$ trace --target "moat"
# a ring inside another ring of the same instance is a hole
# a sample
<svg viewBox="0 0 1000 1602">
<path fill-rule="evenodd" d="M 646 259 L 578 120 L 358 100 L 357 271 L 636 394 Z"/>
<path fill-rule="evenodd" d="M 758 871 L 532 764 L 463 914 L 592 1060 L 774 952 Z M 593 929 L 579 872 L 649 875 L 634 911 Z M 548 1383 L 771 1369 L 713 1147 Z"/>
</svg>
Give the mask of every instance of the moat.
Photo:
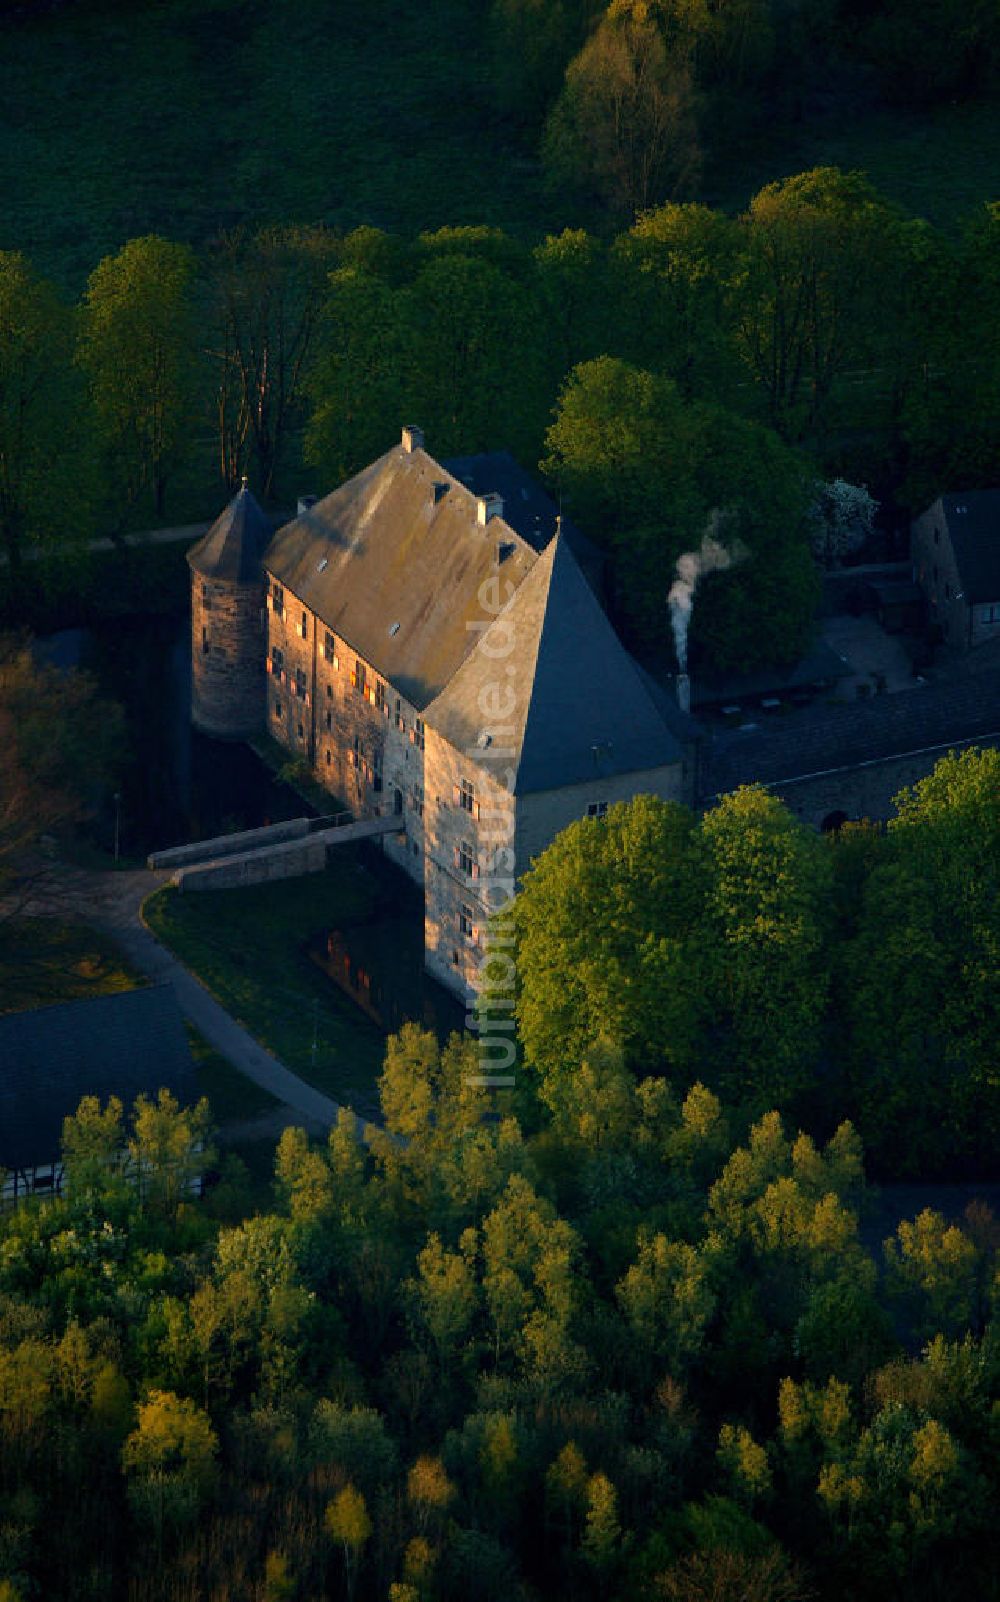
<svg viewBox="0 0 1000 1602">
<path fill-rule="evenodd" d="M 39 654 L 62 668 L 77 667 L 96 678 L 101 692 L 124 707 L 127 740 L 116 807 L 109 806 L 91 825 L 93 843 L 106 853 L 114 851 L 116 823 L 120 858 L 142 861 L 153 850 L 301 816 L 315 811 L 295 790 L 278 781 L 260 757 L 244 743 L 214 740 L 191 728 L 190 624 L 187 617 L 135 616 L 89 627 L 64 630 L 38 640 Z M 360 848 L 380 888 L 374 909 L 337 927 L 312 932 L 302 951 L 380 1030 L 391 1031 L 411 1019 L 444 1034 L 463 1025 L 464 1009 L 424 971 L 422 895 L 371 846 Z"/>
</svg>

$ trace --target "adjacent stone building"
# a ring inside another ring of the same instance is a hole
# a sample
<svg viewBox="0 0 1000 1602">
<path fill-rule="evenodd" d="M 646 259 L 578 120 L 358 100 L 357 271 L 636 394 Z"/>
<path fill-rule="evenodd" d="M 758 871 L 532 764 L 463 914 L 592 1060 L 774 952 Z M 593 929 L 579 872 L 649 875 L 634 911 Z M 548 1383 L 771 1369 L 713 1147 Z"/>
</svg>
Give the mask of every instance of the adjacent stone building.
<svg viewBox="0 0 1000 1602">
<path fill-rule="evenodd" d="M 963 652 L 1000 637 L 1000 489 L 942 495 L 912 525 L 911 553 L 915 579 L 926 597 L 932 622 L 937 624 L 947 645 Z"/>
<path fill-rule="evenodd" d="M 385 853 L 425 889 L 425 960 L 435 975 L 465 998 L 477 988 L 487 915 L 504 901 L 532 860 L 574 818 L 602 815 L 611 803 L 644 792 L 690 801 L 694 798 L 693 724 L 670 699 L 663 697 L 621 645 L 598 600 L 601 562 L 592 546 L 560 519 L 548 498 L 505 452 L 440 462 L 427 453 L 420 429 L 406 428 L 399 445 L 276 532 L 263 555 L 264 630 L 252 635 L 250 554 L 258 537 L 245 488 L 193 554 L 193 657 L 200 662 L 195 721 L 214 732 L 241 734 L 261 724 L 357 815 L 389 812 L 400 828 L 383 838 Z M 229 633 L 214 635 L 218 586 L 224 578 L 233 612 Z M 215 676 L 228 668 L 233 679 L 228 698 Z M 208 581 L 209 619 L 198 589 Z"/>
</svg>

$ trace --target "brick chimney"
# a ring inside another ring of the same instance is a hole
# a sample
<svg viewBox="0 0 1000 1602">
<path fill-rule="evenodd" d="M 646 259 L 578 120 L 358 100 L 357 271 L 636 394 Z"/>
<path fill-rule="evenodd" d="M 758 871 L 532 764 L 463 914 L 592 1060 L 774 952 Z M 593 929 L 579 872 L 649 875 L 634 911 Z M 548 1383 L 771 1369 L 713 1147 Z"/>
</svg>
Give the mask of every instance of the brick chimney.
<svg viewBox="0 0 1000 1602">
<path fill-rule="evenodd" d="M 502 517 L 504 508 L 503 497 L 497 492 L 488 492 L 477 497 L 477 521 L 480 526 L 485 526 L 492 517 Z"/>
</svg>

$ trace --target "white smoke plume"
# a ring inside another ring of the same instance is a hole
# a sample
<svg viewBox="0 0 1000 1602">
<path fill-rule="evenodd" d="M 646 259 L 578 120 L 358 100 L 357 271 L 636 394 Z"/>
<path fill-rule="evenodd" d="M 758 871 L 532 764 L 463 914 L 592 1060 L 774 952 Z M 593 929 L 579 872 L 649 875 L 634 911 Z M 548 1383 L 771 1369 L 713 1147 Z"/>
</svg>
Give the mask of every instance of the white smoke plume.
<svg viewBox="0 0 1000 1602">
<path fill-rule="evenodd" d="M 718 537 L 732 516 L 715 509 L 710 515 L 698 550 L 683 553 L 676 561 L 675 576 L 667 598 L 679 670 L 686 673 L 688 634 L 695 593 L 701 578 L 708 573 L 727 569 L 744 558 L 746 551 L 738 540 L 732 540 L 727 548 Z"/>
</svg>

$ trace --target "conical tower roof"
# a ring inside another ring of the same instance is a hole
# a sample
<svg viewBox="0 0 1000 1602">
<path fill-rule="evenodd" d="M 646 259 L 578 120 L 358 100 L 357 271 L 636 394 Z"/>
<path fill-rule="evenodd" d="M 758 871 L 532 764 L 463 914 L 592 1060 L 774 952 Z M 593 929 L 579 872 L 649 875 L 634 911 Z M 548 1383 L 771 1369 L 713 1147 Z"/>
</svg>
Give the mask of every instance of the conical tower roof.
<svg viewBox="0 0 1000 1602">
<path fill-rule="evenodd" d="M 591 590 L 563 535 L 556 536 L 446 687 L 426 709 L 425 720 L 459 750 L 472 754 L 479 748 L 493 767 L 490 748 L 479 745 L 481 732 L 494 724 L 495 771 L 513 770 L 512 792 L 523 794 L 679 763 L 684 730 L 672 731 Z M 480 707 L 509 701 L 508 685 L 515 701 L 508 717 L 485 718 Z"/>
<path fill-rule="evenodd" d="M 187 559 L 192 569 L 205 578 L 235 583 L 254 583 L 262 577 L 262 557 L 274 533 L 273 524 L 260 507 L 244 479 L 242 487 L 205 535 L 188 552 Z"/>
</svg>

